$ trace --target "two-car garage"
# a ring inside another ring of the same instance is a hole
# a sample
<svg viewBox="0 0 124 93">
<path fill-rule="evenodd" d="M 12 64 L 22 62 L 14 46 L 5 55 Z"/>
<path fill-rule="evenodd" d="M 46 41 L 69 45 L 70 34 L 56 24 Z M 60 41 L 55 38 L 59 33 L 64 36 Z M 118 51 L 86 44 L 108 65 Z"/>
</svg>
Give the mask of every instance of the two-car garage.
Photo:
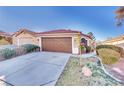
<svg viewBox="0 0 124 93">
<path fill-rule="evenodd" d="M 42 42 L 41 40 L 42 44 L 42 51 L 46 51 L 57 52 L 61 52 L 72 53 L 72 37 L 46 37 L 42 38 Z"/>
</svg>

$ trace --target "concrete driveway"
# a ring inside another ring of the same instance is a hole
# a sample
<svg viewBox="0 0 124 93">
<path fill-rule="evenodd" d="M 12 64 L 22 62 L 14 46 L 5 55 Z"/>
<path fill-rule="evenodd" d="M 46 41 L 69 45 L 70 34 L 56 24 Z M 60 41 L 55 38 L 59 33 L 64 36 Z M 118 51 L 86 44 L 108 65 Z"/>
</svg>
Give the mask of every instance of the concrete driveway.
<svg viewBox="0 0 124 93">
<path fill-rule="evenodd" d="M 6 85 L 23 86 L 41 86 L 45 85 L 46 86 L 55 85 L 60 75 L 64 69 L 65 66 L 68 61 L 71 54 L 62 53 L 48 52 L 35 52 L 37 53 L 32 53 L 25 55 L 21 56 L 8 60 L 0 62 L 0 77 L 4 77 L 5 78 L 1 78 L 2 82 Z"/>
</svg>

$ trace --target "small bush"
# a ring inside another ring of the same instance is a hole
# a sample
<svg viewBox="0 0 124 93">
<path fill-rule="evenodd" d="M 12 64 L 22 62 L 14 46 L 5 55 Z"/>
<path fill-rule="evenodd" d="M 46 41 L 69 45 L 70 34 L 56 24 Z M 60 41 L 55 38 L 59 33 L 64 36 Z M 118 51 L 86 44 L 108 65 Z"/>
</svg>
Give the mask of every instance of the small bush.
<svg viewBox="0 0 124 93">
<path fill-rule="evenodd" d="M 26 44 L 21 46 L 22 48 L 23 46 L 24 50 L 25 48 L 27 53 L 35 51 L 40 50 L 40 47 L 36 45 L 30 44 Z"/>
<path fill-rule="evenodd" d="M 85 46 L 86 50 L 86 54 L 87 53 L 91 52 L 91 47 L 89 46 Z"/>
<path fill-rule="evenodd" d="M 107 49 L 111 49 L 116 51 L 116 52 L 120 53 L 121 57 L 124 57 L 124 52 L 123 48 L 117 46 L 111 45 L 100 45 L 96 47 L 97 50 L 105 48 Z"/>
<path fill-rule="evenodd" d="M 6 59 L 8 59 L 14 57 L 16 54 L 15 50 L 13 50 L 6 48 L 7 49 L 2 49 L 0 52 L 1 55 Z"/>
<path fill-rule="evenodd" d="M 113 64 L 117 62 L 118 62 L 118 61 L 120 58 L 120 53 L 117 52 L 117 51 L 110 49 L 103 48 L 98 50 L 99 55 L 102 60 L 103 63 L 108 65 Z"/>
<path fill-rule="evenodd" d="M 0 40 L 4 39 L 2 38 L 4 37 L 0 36 Z"/>
<path fill-rule="evenodd" d="M 81 51 L 81 53 L 85 53 L 86 51 L 85 46 L 81 45 L 80 47 Z"/>
</svg>

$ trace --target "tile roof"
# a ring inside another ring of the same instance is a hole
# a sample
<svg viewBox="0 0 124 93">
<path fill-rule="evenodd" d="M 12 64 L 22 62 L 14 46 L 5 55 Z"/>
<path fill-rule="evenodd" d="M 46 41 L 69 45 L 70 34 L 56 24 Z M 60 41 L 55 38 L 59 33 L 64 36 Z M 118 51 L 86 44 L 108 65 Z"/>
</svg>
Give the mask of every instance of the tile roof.
<svg viewBox="0 0 124 93">
<path fill-rule="evenodd" d="M 17 36 L 23 32 L 26 32 L 35 36 L 36 36 L 36 32 L 34 32 L 24 28 L 25 29 L 21 29 L 13 34 L 13 35 Z"/>
<path fill-rule="evenodd" d="M 59 30 L 54 30 L 42 32 L 37 33 L 35 33 L 39 35 L 42 34 L 50 34 L 63 33 L 73 33 L 80 34 L 87 37 L 91 39 L 91 37 L 87 35 L 82 33 L 81 31 L 72 30 L 68 29 L 70 30 L 62 29 L 57 29 Z"/>
<path fill-rule="evenodd" d="M 61 29 L 57 29 L 59 30 L 54 30 L 42 32 L 36 33 L 39 34 L 48 34 L 61 33 L 80 33 L 80 31 L 69 30 Z"/>
<path fill-rule="evenodd" d="M 35 36 L 38 36 L 44 34 L 50 34 L 63 33 L 69 33 L 82 34 L 80 35 L 85 36 L 91 39 L 91 37 L 87 35 L 82 33 L 81 31 L 72 30 L 68 29 L 70 30 L 62 29 L 54 30 L 41 32 L 34 32 L 27 29 L 20 29 L 20 30 L 13 34 L 14 35 L 18 36 L 19 34 L 23 32 L 27 32 Z"/>
</svg>

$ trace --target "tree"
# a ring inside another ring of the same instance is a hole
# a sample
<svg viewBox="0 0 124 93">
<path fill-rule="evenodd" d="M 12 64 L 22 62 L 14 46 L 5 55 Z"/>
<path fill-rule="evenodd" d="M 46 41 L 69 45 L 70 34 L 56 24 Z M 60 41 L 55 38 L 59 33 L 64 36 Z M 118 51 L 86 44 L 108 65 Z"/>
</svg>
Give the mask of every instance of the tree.
<svg viewBox="0 0 124 93">
<path fill-rule="evenodd" d="M 118 7 L 120 8 L 116 10 L 116 16 L 117 22 L 117 26 L 121 26 L 123 22 L 124 18 L 124 6 L 122 7 Z"/>
<path fill-rule="evenodd" d="M 0 36 L 0 40 L 4 37 Z"/>
<path fill-rule="evenodd" d="M 92 38 L 92 40 L 95 40 L 95 37 L 92 32 L 90 32 L 86 34 Z"/>
<path fill-rule="evenodd" d="M 93 33 L 91 32 L 87 33 L 87 35 L 91 37 L 92 41 L 91 43 L 92 47 L 91 45 L 92 50 L 95 50 L 96 44 L 96 39 Z"/>
</svg>

